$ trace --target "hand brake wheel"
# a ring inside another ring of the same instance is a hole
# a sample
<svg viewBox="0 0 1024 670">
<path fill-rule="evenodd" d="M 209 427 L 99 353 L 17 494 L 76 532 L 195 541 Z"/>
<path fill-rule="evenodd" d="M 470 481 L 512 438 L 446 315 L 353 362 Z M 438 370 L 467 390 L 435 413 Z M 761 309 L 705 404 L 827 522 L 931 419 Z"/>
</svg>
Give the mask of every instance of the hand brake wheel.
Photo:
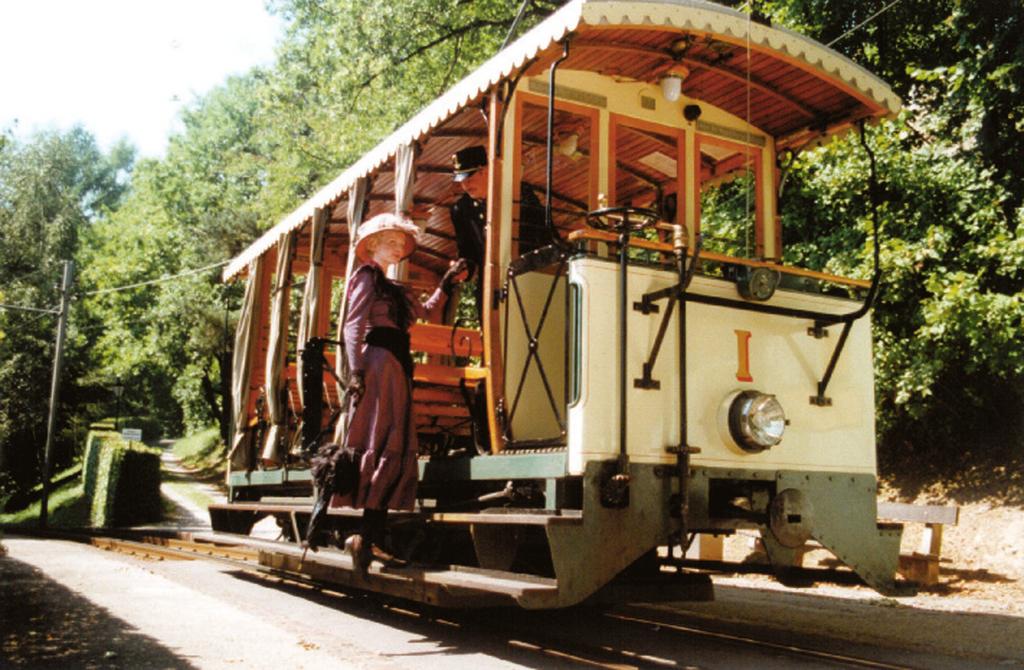
<svg viewBox="0 0 1024 670">
<path fill-rule="evenodd" d="M 636 232 L 652 227 L 661 219 L 656 211 L 650 209 L 628 206 L 614 206 L 590 211 L 587 215 L 587 224 L 593 228 L 621 232 Z"/>
</svg>

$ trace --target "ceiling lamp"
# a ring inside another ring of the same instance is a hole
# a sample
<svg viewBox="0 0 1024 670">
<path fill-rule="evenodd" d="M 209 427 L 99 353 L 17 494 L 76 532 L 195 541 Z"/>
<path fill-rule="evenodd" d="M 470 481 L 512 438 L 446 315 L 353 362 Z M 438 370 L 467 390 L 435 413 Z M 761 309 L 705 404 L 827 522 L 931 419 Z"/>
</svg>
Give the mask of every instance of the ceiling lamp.
<svg viewBox="0 0 1024 670">
<path fill-rule="evenodd" d="M 667 70 L 661 77 L 659 82 L 664 98 L 670 102 L 674 102 L 678 100 L 681 94 L 681 87 L 683 82 L 690 72 L 686 67 L 679 65 L 674 65 Z"/>
</svg>

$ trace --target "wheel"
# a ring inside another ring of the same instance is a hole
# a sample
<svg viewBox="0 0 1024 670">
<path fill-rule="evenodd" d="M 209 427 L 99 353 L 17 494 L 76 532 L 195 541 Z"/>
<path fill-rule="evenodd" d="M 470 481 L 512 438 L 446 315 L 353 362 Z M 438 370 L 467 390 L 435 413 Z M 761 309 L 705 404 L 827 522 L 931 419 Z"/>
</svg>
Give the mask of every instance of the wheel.
<svg viewBox="0 0 1024 670">
<path fill-rule="evenodd" d="M 640 231 L 654 226 L 661 218 L 656 211 L 643 208 L 627 206 L 618 206 L 616 207 L 608 207 L 590 211 L 587 215 L 587 224 L 593 228 L 620 232 L 627 230 L 631 232 Z"/>
</svg>

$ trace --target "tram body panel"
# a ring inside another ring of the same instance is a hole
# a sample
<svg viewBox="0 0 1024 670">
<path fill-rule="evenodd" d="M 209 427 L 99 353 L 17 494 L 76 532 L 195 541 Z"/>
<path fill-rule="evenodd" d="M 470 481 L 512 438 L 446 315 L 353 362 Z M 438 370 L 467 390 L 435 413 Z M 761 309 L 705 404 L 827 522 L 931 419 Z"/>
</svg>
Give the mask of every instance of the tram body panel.
<svg viewBox="0 0 1024 670">
<path fill-rule="evenodd" d="M 687 303 L 688 444 L 701 450 L 691 461 L 696 466 L 875 474 L 873 377 L 869 319 L 860 319 L 852 329 L 827 391 L 833 405 L 821 408 L 810 403 L 836 345 L 841 326 L 830 326 L 828 336 L 818 339 L 809 334 L 810 320 L 696 302 L 702 296 L 741 301 L 731 281 L 697 276 L 688 290 L 696 299 Z M 569 279 L 580 288 L 580 394 L 569 410 L 569 472 L 580 473 L 587 461 L 614 458 L 619 452 L 619 313 L 619 270 L 616 263 L 590 257 L 572 260 Z M 661 383 L 659 389 L 640 389 L 634 385 L 653 347 L 666 305 L 661 300 L 658 314 L 645 315 L 631 307 L 646 293 L 673 285 L 678 280 L 673 272 L 633 266 L 629 268 L 628 287 L 627 445 L 631 461 L 672 464 L 676 458 L 665 449 L 679 445 L 679 405 L 678 312 L 672 315 L 651 377 Z M 723 403 L 736 390 L 754 389 L 777 396 L 789 421 L 781 444 L 759 453 L 748 453 L 734 444 L 723 421 Z M 765 305 L 840 314 L 854 310 L 852 301 L 779 290 Z"/>
</svg>

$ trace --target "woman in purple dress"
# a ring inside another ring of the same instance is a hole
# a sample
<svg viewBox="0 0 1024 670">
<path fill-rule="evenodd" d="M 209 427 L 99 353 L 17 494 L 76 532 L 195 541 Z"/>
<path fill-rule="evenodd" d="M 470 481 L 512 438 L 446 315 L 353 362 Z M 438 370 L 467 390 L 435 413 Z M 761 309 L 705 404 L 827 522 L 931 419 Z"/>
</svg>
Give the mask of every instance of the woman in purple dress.
<svg viewBox="0 0 1024 670">
<path fill-rule="evenodd" d="M 350 371 L 349 394 L 354 404 L 345 441 L 361 458 L 359 485 L 353 503 L 364 510 L 362 531 L 348 539 L 346 547 L 353 557 L 356 569 L 362 573 L 373 559 L 394 566 L 402 563 L 383 548 L 388 509 L 412 510 L 416 499 L 418 450 L 412 406 L 412 362 L 408 329 L 419 318 L 428 318 L 440 312 L 466 262 L 461 259 L 452 265 L 437 288 L 424 304 L 412 290 L 386 278 L 386 268 L 410 256 L 415 248 L 418 230 L 414 224 L 394 214 L 380 214 L 359 227 L 355 253 L 361 264 L 351 277 L 348 289 L 348 307 L 344 323 L 344 338 Z"/>
</svg>

